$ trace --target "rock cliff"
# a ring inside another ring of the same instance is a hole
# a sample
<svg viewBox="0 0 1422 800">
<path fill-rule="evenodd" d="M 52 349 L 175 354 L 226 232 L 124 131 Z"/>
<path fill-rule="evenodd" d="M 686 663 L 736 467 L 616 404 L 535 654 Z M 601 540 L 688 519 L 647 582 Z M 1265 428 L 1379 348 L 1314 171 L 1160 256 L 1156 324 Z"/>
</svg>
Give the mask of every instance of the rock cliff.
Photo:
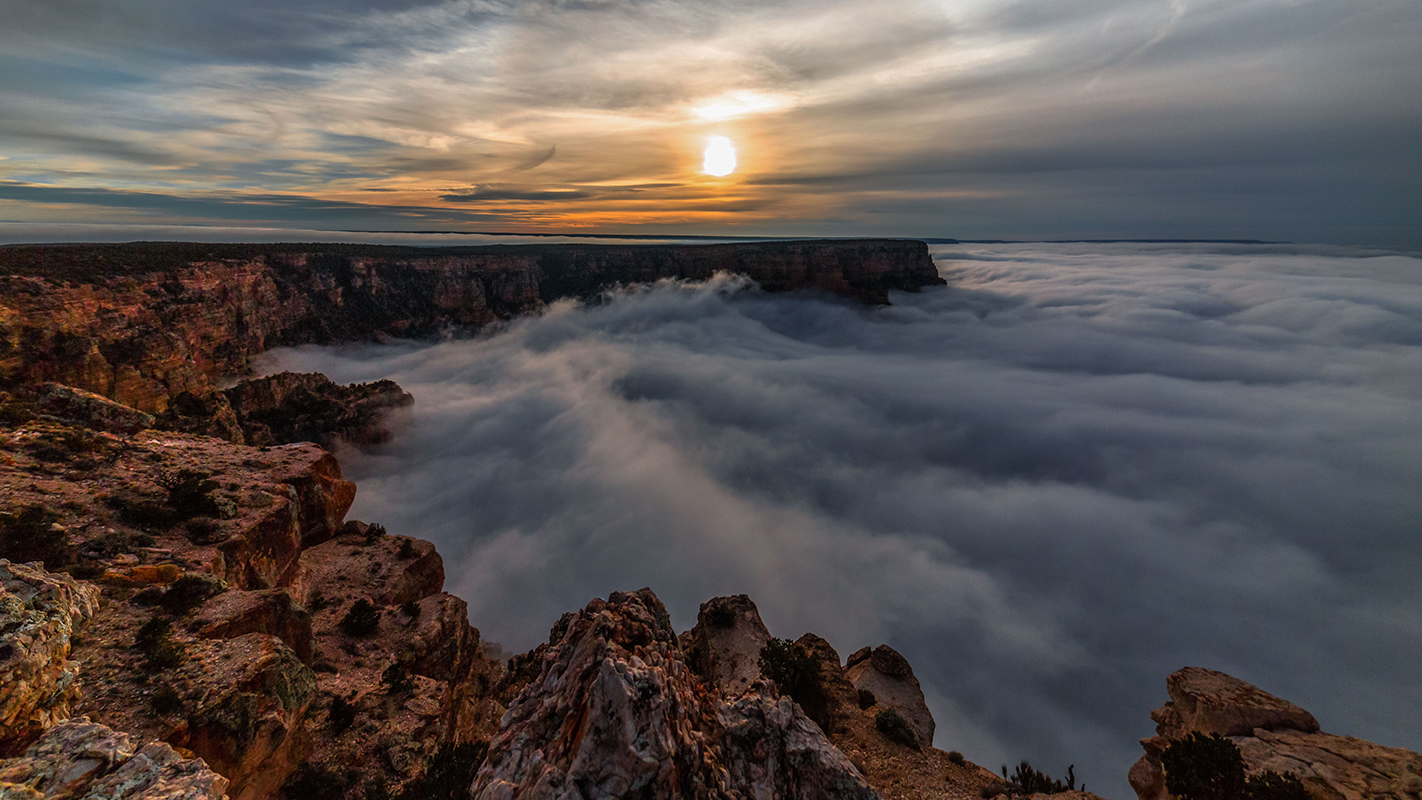
<svg viewBox="0 0 1422 800">
<path fill-rule="evenodd" d="M 199 399 L 209 396 L 213 377 L 244 375 L 251 357 L 275 346 L 369 340 L 385 336 L 418 337 L 479 326 L 536 310 L 555 298 L 590 296 L 610 286 L 669 278 L 704 279 L 721 270 L 746 274 L 770 291 L 812 288 L 873 302 L 886 302 L 889 289 L 912 290 L 941 283 L 923 242 L 896 240 L 845 240 L 687 246 L 558 245 L 437 249 L 375 246 L 145 244 L 0 247 L 0 379 L 31 383 L 52 381 L 96 393 L 145 412 L 162 413 L 184 391 Z"/>
<path fill-rule="evenodd" d="M 54 725 L 21 756 L 0 761 L 0 796 L 10 800 L 89 798 L 108 800 L 222 800 L 229 782 L 208 768 L 201 759 L 186 758 L 161 741 L 138 745 L 133 738 L 82 718 Z"/>
<path fill-rule="evenodd" d="M 1141 800 L 1171 800 L 1161 756 L 1170 745 L 1194 733 L 1224 735 L 1240 749 L 1247 774 L 1269 771 L 1296 775 L 1313 800 L 1416 799 L 1422 792 L 1422 755 L 1406 749 L 1386 747 L 1355 738 L 1324 733 L 1310 713 L 1237 678 L 1212 670 L 1188 667 L 1169 675 L 1166 687 L 1171 700 L 1150 715 L 1157 724 L 1157 735 L 1141 741 L 1146 754 L 1130 769 L 1129 781 Z"/>
</svg>

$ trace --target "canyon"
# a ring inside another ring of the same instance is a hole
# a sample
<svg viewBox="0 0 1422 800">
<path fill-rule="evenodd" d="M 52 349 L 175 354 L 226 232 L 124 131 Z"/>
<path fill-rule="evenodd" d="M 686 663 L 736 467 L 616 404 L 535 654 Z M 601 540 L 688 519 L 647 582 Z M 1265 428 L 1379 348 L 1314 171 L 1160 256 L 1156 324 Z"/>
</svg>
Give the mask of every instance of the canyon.
<svg viewBox="0 0 1422 800">
<path fill-rule="evenodd" d="M 563 615 L 536 649 L 507 658 L 482 639 L 462 600 L 444 592 L 444 561 L 429 542 L 346 517 L 357 491 L 329 450 L 340 443 L 372 448 L 390 436 L 383 417 L 415 401 L 391 381 L 341 387 L 319 375 L 284 374 L 245 380 L 253 357 L 276 345 L 467 334 L 565 298 L 589 299 L 620 285 L 739 272 L 771 291 L 820 291 L 867 303 L 941 282 L 922 242 L 874 240 L 674 247 L 564 246 L 435 249 L 297 245 L 133 245 L 0 248 L 0 797 L 208 798 L 729 798 L 975 798 L 1017 794 L 1091 800 L 1075 783 L 1014 781 L 933 746 L 935 724 L 910 663 L 890 647 L 870 644 L 844 658 L 813 632 L 792 640 L 773 637 L 750 596 L 719 597 L 703 602 L 695 626 L 678 634 L 652 589 L 616 592 Z M 1161 757 L 1174 743 L 1196 733 L 1229 737 L 1250 771 L 1289 771 L 1316 800 L 1419 797 L 1422 761 L 1416 753 L 1322 733 L 1309 712 L 1222 673 L 1187 667 L 1166 679 L 1170 702 L 1151 716 L 1160 724 L 1130 778 L 1141 800 L 1171 798 Z"/>
</svg>

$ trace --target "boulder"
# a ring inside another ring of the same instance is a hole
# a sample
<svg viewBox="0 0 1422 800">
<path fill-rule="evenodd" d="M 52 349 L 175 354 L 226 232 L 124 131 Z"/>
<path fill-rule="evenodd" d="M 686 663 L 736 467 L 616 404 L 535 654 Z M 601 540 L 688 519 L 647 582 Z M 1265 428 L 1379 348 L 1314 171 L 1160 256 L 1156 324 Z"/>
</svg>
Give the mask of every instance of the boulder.
<svg viewBox="0 0 1422 800">
<path fill-rule="evenodd" d="M 819 678 L 818 707 L 804 709 L 827 733 L 832 735 L 844 726 L 846 721 L 859 713 L 857 690 L 846 674 L 836 650 L 824 639 L 812 633 L 806 633 L 795 642 L 819 663 Z"/>
<path fill-rule="evenodd" d="M 88 428 L 119 434 L 131 435 L 139 431 L 153 427 L 156 419 L 151 415 L 88 391 L 56 383 L 46 383 L 38 387 L 37 408 L 40 412 Z"/>
<path fill-rule="evenodd" d="M 1355 800 L 1393 798 L 1414 800 L 1422 791 L 1422 755 L 1402 748 L 1386 747 L 1355 738 L 1323 733 L 1316 719 L 1306 710 L 1225 673 L 1189 666 L 1168 676 L 1167 689 L 1171 700 L 1150 715 L 1157 724 L 1157 735 L 1140 741 L 1146 753 L 1132 767 L 1127 778 L 1141 800 L 1171 800 L 1160 756 L 1171 744 L 1194 733 L 1226 735 L 1241 750 L 1247 775 L 1271 771 L 1296 775 L 1314 800 Z"/>
<path fill-rule="evenodd" d="M 289 591 L 285 589 L 250 591 L 233 590 L 218 594 L 201 607 L 196 619 L 199 637 L 209 639 L 231 639 L 251 633 L 259 633 L 277 637 L 293 650 L 302 663 L 309 665 L 313 662 L 311 616 L 304 607 L 294 601 Z"/>
<path fill-rule="evenodd" d="M 932 746 L 935 724 L 927 705 L 921 688 L 907 660 L 886 644 L 871 649 L 866 647 L 849 656 L 847 676 L 857 690 L 866 690 L 873 693 L 878 709 L 892 709 L 910 725 L 921 746 Z"/>
<path fill-rule="evenodd" d="M 391 435 L 385 419 L 388 412 L 413 405 L 413 397 L 390 380 L 340 386 L 320 373 L 284 373 L 243 381 L 224 393 L 249 443 L 268 445 L 309 441 L 331 448 L 341 442 L 368 447 L 388 441 Z"/>
<path fill-rule="evenodd" d="M 441 592 L 445 578 L 442 558 L 431 543 L 419 539 L 402 538 L 394 572 L 394 576 L 383 598 L 386 605 L 403 605 Z"/>
<path fill-rule="evenodd" d="M 663 605 L 648 588 L 595 600 L 568 622 L 560 637 L 544 651 L 540 670 L 507 711 L 471 789 L 475 799 L 635 797 L 681 798 L 726 797 L 873 798 L 874 794 L 852 765 L 790 699 L 772 697 L 767 683 L 759 681 L 732 702 L 722 702 L 718 692 L 708 691 L 687 666 Z"/>
<path fill-rule="evenodd" d="M 192 645 L 185 676 L 192 687 L 185 703 L 188 709 L 185 720 L 165 738 L 173 745 L 191 750 L 232 782 L 230 792 L 233 800 L 264 800 L 271 797 L 293 771 L 304 762 L 311 745 L 304 721 L 315 692 L 315 676 L 286 644 L 274 636 L 253 633 L 225 641 Z"/>
<path fill-rule="evenodd" d="M 201 759 L 185 758 L 164 742 L 151 742 L 140 746 L 130 737 L 82 717 L 52 726 L 22 756 L 0 761 L 0 798 L 90 798 L 108 800 L 225 800 L 228 781 L 208 768 Z"/>
<path fill-rule="evenodd" d="M 0 648 L 0 747 L 11 751 L 36 735 L 40 730 L 66 718 L 79 693 L 79 665 L 70 660 L 71 639 L 93 616 L 98 606 L 98 589 L 64 574 L 47 572 L 37 564 L 14 564 L 0 558 Z"/>
</svg>

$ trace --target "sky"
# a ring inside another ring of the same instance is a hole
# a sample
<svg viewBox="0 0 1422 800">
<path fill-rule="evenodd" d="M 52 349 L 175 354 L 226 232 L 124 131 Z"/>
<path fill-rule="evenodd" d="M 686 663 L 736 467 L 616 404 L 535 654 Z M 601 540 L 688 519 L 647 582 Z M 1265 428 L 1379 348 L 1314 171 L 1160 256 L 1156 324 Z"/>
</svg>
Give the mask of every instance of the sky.
<svg viewBox="0 0 1422 800">
<path fill-rule="evenodd" d="M 512 653 L 533 648 L 562 614 L 617 590 L 655 589 L 680 632 L 694 625 L 699 604 L 715 596 L 749 593 L 775 637 L 819 633 L 846 656 L 864 645 L 891 644 L 913 664 L 937 723 L 936 744 L 992 769 L 1024 759 L 1060 778 L 1070 765 L 1090 789 L 1115 800 L 1135 797 L 1125 780 L 1172 672 L 1188 664 L 1225 671 L 1312 711 L 1326 731 L 1419 750 L 1422 537 L 1422 261 L 1417 256 L 1337 246 L 954 245 L 933 248 L 947 286 L 891 295 L 892 306 L 869 307 L 814 295 L 768 295 L 740 277 L 632 288 L 587 307 L 568 300 L 470 339 L 273 351 L 260 367 L 322 372 L 343 383 L 392 377 L 416 398 L 389 445 L 375 452 L 340 451 L 344 473 L 360 487 L 350 516 L 435 542 L 445 560 L 446 589 L 469 601 L 471 623 Z"/>
<path fill-rule="evenodd" d="M 1222 238 L 1422 248 L 1422 5 L 1412 0 L 649 0 L 0 0 L 0 241 L 74 237 L 101 224 L 121 233 L 192 229 L 419 230 L 997 238 Z M 704 171 L 703 153 L 714 137 L 725 137 L 736 152 L 736 171 L 719 177 Z"/>
</svg>

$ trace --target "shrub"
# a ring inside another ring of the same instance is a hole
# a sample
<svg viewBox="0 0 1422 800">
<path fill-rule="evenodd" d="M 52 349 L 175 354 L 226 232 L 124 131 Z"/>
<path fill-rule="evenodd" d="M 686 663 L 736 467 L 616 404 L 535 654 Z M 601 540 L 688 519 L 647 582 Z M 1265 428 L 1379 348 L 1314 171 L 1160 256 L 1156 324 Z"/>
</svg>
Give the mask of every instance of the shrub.
<svg viewBox="0 0 1422 800">
<path fill-rule="evenodd" d="M 172 640 L 172 622 L 167 617 L 154 616 L 140 628 L 136 636 L 134 647 L 144 656 L 147 668 L 152 671 L 164 671 L 181 665 L 185 659 L 185 647 L 180 643 Z"/>
<path fill-rule="evenodd" d="M 167 529 L 177 522 L 172 509 L 150 497 L 141 494 L 127 487 L 105 498 L 105 503 L 118 512 L 120 520 L 131 526 L 151 530 Z"/>
<path fill-rule="evenodd" d="M 762 676 L 775 682 L 781 693 L 790 696 L 823 730 L 830 730 L 830 704 L 824 689 L 819 662 L 797 643 L 789 640 L 771 638 L 762 649 L 757 663 Z"/>
<path fill-rule="evenodd" d="M 354 603 L 339 624 L 341 631 L 349 636 L 362 638 L 371 636 L 377 631 L 381 614 L 380 610 L 374 606 L 366 598 L 361 598 Z"/>
<path fill-rule="evenodd" d="M 401 607 L 401 611 L 413 621 L 418 619 L 421 613 L 421 608 L 418 602 L 413 601 L 405 603 Z"/>
<path fill-rule="evenodd" d="M 194 544 L 203 545 L 215 543 L 223 538 L 221 525 L 214 519 L 210 517 L 200 516 L 187 521 L 185 528 L 185 537 Z"/>
<path fill-rule="evenodd" d="M 484 761 L 487 750 L 487 743 L 475 743 L 456 745 L 444 745 L 431 757 L 423 773 L 407 785 L 401 795 L 401 800 L 465 800 L 476 773 Z"/>
<path fill-rule="evenodd" d="M 920 747 L 916 736 L 910 725 L 893 709 L 884 709 L 875 716 L 875 728 L 888 739 L 916 750 Z"/>
<path fill-rule="evenodd" d="M 367 544 L 371 544 L 377 541 L 381 538 L 387 536 L 387 530 L 383 524 L 377 523 L 371 523 L 368 527 L 365 533 L 365 540 Z"/>
<path fill-rule="evenodd" d="M 208 598 L 221 591 L 221 583 L 211 575 L 189 574 L 180 577 L 170 585 L 160 600 L 161 606 L 170 613 L 180 615 L 187 614 L 203 603 Z"/>
<path fill-rule="evenodd" d="M 962 766 L 965 764 L 965 759 L 962 753 L 958 751 L 949 751 L 947 755 L 949 761 L 955 765 Z"/>
<path fill-rule="evenodd" d="M 338 733 L 347 730 L 354 722 L 356 715 L 356 706 L 343 698 L 337 696 L 332 699 L 329 710 L 329 718 L 332 729 Z"/>
<path fill-rule="evenodd" d="M 67 530 L 54 528 L 59 516 L 41 504 L 32 504 L 11 513 L 0 515 L 0 556 L 17 563 L 43 561 L 48 569 L 57 570 L 72 560 L 72 550 Z"/>
<path fill-rule="evenodd" d="M 175 715 L 183 711 L 184 705 L 181 696 L 173 687 L 165 685 L 154 691 L 150 699 L 151 706 L 155 713 L 161 716 Z"/>
<path fill-rule="evenodd" d="M 1075 790 L 1074 767 L 1069 768 L 1069 783 L 1054 779 L 1033 767 L 1025 758 L 1019 764 L 1011 775 L 1008 774 L 1006 765 L 1002 765 L 1002 773 L 1007 782 L 1007 792 L 1015 794 L 1054 793 Z"/>
<path fill-rule="evenodd" d="M 877 699 L 871 690 L 865 689 L 859 689 L 857 693 L 858 705 L 861 710 L 871 708 L 877 704 Z"/>
<path fill-rule="evenodd" d="M 1234 742 L 1217 734 L 1206 735 L 1195 732 L 1185 738 L 1177 740 L 1165 749 L 1161 757 L 1168 791 L 1181 800 L 1220 800 L 1239 798 L 1247 800 L 1307 800 L 1308 794 L 1296 776 L 1268 771 L 1256 776 L 1245 776 L 1242 754 Z"/>
<path fill-rule="evenodd" d="M 280 796 L 289 800 L 343 800 L 349 787 L 349 782 L 345 776 L 325 768 L 314 765 L 308 762 L 301 765 L 287 780 L 280 789 Z"/>
<path fill-rule="evenodd" d="M 398 559 L 408 560 L 416 557 L 417 553 L 413 545 L 413 541 L 408 538 L 403 538 L 400 545 L 397 555 Z"/>
<path fill-rule="evenodd" d="M 211 479 L 210 473 L 185 468 L 174 472 L 164 472 L 158 479 L 157 483 L 168 492 L 168 504 L 181 521 L 200 516 L 212 517 L 218 514 L 217 503 L 211 493 L 219 488 L 218 483 Z"/>
<path fill-rule="evenodd" d="M 387 687 L 390 695 L 407 695 L 413 693 L 414 683 L 413 677 L 404 665 L 396 661 L 384 670 L 381 680 L 382 684 Z"/>
</svg>

